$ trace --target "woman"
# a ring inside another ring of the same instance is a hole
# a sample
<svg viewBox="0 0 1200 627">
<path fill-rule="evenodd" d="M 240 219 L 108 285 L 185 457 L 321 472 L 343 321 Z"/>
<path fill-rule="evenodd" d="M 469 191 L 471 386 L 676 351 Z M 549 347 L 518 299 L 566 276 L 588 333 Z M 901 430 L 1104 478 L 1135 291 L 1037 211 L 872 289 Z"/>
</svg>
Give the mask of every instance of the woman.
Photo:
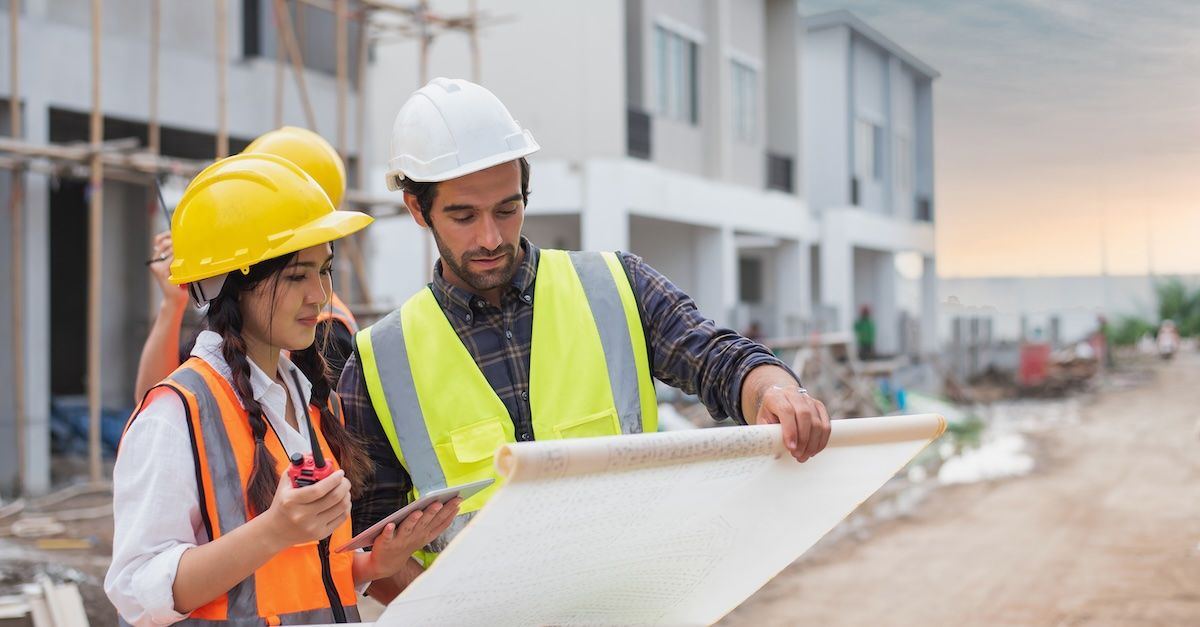
<svg viewBox="0 0 1200 627">
<path fill-rule="evenodd" d="M 188 187 L 173 218 L 171 282 L 186 285 L 196 305 L 208 304 L 205 325 L 188 360 L 148 393 L 127 425 L 114 470 L 114 551 L 104 588 L 124 620 L 131 624 L 316 624 L 357 620 L 355 588 L 399 572 L 411 554 L 447 528 L 457 510 L 457 503 L 429 508 L 385 529 L 369 553 L 333 553 L 329 550 L 350 540 L 350 496 L 370 466 L 340 422 L 340 404 L 326 380 L 324 360 L 314 342 L 317 322 L 330 294 L 331 241 L 357 231 L 372 221 L 365 213 L 335 211 L 327 196 L 301 168 L 276 155 L 244 154 L 221 160 L 201 172 Z M 289 457 L 313 453 L 318 446 L 335 471 L 310 486 L 294 487 L 286 468 Z"/>
<path fill-rule="evenodd" d="M 154 237 L 149 268 L 162 293 L 162 299 L 140 358 L 135 386 L 135 402 L 141 399 L 147 390 L 171 373 L 185 358 L 190 348 L 180 349 L 180 328 L 184 318 L 187 293 L 169 282 L 170 268 L 173 261 L 172 240 L 168 231 Z M 243 153 L 274 154 L 290 161 L 305 171 L 326 193 L 335 209 L 339 208 L 346 191 L 346 179 L 344 163 L 334 148 L 319 135 L 306 129 L 289 126 L 270 131 L 256 138 Z M 328 364 L 328 380 L 335 385 L 346 360 L 352 351 L 354 334 L 358 331 L 357 323 L 348 307 L 331 290 L 329 306 L 322 308 L 321 320 L 328 322 L 317 326 L 318 343 Z"/>
</svg>

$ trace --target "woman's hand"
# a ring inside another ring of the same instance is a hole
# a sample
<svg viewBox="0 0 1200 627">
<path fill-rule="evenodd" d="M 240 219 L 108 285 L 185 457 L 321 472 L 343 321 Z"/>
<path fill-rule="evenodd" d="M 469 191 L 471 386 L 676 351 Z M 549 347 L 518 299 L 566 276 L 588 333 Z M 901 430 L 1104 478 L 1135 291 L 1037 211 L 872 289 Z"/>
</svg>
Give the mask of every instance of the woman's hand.
<svg viewBox="0 0 1200 627">
<path fill-rule="evenodd" d="M 339 469 L 324 479 L 312 485 L 297 488 L 292 486 L 290 478 L 285 470 L 282 475 L 271 506 L 261 515 L 268 519 L 273 538 L 279 545 L 279 550 L 296 545 L 320 540 L 330 536 L 335 529 L 349 517 L 351 509 L 351 483 L 344 475 L 344 471 Z"/>
<path fill-rule="evenodd" d="M 462 500 L 457 498 L 444 504 L 435 503 L 423 510 L 412 513 L 399 524 L 389 523 L 375 540 L 370 551 L 368 564 L 363 580 L 374 580 L 389 577 L 398 572 L 411 558 L 413 553 L 419 550 L 431 542 L 447 529 L 457 514 Z"/>
</svg>

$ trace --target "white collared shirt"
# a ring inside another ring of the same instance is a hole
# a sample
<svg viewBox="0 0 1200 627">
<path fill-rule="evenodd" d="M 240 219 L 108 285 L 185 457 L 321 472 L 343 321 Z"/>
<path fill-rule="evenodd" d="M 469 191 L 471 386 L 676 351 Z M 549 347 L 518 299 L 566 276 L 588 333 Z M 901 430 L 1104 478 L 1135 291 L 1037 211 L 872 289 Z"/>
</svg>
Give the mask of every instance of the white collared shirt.
<svg viewBox="0 0 1200 627">
<path fill-rule="evenodd" d="M 159 394 L 143 409 L 124 436 L 113 473 L 115 530 L 112 560 L 104 585 L 107 595 L 122 617 L 134 626 L 169 625 L 188 617 L 175 611 L 172 589 L 180 558 L 187 549 L 209 541 L 203 525 L 186 414 L 179 398 L 173 394 Z M 305 421 L 312 385 L 298 368 L 281 353 L 277 370 L 285 385 L 278 384 L 251 360 L 251 388 L 268 421 L 279 436 L 287 453 L 312 453 Z M 191 354 L 204 360 L 229 381 L 231 369 L 221 354 L 222 339 L 216 332 L 201 331 Z M 287 403 L 291 401 L 300 429 L 293 428 L 285 419 Z M 300 390 L 293 382 L 294 371 Z"/>
</svg>

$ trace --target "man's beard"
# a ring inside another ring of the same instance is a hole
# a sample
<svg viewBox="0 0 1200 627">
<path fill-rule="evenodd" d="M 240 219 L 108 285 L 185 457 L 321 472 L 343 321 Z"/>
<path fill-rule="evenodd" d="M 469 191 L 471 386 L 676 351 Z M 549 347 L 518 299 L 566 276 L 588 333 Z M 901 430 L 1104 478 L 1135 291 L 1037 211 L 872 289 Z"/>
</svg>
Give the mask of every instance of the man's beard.
<svg viewBox="0 0 1200 627">
<path fill-rule="evenodd" d="M 443 263 L 474 291 L 480 294 L 505 285 L 511 282 L 516 271 L 516 250 L 512 244 L 504 244 L 492 251 L 481 248 L 464 253 L 461 259 L 454 257 L 453 253 L 443 242 L 436 230 L 431 230 Z M 506 255 L 507 262 L 496 268 L 480 272 L 469 271 L 469 262 L 474 259 L 495 257 L 499 255 Z"/>
</svg>

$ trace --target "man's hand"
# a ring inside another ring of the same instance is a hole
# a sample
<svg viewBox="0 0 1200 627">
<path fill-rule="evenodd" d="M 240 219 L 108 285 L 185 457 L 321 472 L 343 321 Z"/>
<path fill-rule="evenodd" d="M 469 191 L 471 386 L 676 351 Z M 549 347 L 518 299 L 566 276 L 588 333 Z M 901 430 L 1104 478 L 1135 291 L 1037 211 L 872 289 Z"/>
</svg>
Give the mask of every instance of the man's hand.
<svg viewBox="0 0 1200 627">
<path fill-rule="evenodd" d="M 170 273 L 170 267 L 173 261 L 173 244 L 170 232 L 166 231 L 156 235 L 153 242 L 151 259 L 149 263 L 150 270 L 164 298 L 164 307 L 172 306 L 178 308 L 183 308 L 187 301 L 187 292 L 185 286 L 172 284 L 169 279 Z"/>
<path fill-rule="evenodd" d="M 747 418 L 747 424 L 780 424 L 785 446 L 797 461 L 804 462 L 825 448 L 830 436 L 830 420 L 823 404 L 797 385 L 790 373 L 776 366 L 765 365 L 753 369 L 745 378 L 742 388 L 743 415 Z"/>
</svg>

